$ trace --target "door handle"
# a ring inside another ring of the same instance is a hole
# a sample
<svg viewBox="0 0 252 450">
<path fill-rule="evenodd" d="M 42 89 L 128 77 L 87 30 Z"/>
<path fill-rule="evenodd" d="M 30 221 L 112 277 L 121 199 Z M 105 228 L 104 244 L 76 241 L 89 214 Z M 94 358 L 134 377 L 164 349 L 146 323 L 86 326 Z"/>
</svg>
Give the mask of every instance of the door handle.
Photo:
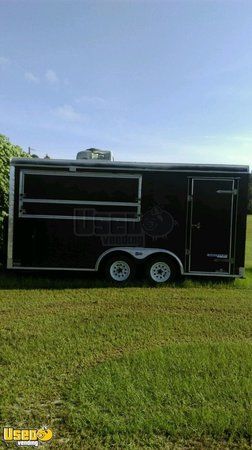
<svg viewBox="0 0 252 450">
<path fill-rule="evenodd" d="M 196 224 L 192 224 L 192 228 L 194 229 L 198 229 L 198 231 L 201 227 L 201 223 L 199 222 Z"/>
<path fill-rule="evenodd" d="M 238 191 L 237 189 L 232 189 L 234 190 L 217 190 L 216 193 L 219 194 L 224 194 L 237 195 Z"/>
</svg>

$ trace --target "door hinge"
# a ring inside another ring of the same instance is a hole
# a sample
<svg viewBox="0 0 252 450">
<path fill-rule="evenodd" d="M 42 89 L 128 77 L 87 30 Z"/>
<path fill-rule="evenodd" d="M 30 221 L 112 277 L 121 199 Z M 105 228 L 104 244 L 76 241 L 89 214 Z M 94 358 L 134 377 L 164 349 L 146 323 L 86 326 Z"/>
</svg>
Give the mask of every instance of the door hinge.
<svg viewBox="0 0 252 450">
<path fill-rule="evenodd" d="M 191 202 L 193 199 L 193 195 L 189 194 L 187 198 L 188 202 Z"/>
<path fill-rule="evenodd" d="M 188 249 L 186 249 L 185 253 L 187 254 L 185 255 L 190 255 L 191 253 L 192 252 Z"/>
</svg>

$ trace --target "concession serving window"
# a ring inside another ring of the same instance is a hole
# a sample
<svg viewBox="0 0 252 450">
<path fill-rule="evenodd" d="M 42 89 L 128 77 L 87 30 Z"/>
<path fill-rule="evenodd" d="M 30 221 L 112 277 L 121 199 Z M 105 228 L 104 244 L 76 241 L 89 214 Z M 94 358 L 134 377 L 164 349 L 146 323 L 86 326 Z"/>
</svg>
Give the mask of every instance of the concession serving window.
<svg viewBox="0 0 252 450">
<path fill-rule="evenodd" d="M 74 173 L 54 171 L 43 171 L 21 170 L 20 177 L 19 217 L 26 218 L 60 219 L 99 220 L 140 221 L 141 207 L 141 185 L 142 179 L 141 175 L 136 174 L 99 172 L 81 173 L 80 172 Z"/>
</svg>

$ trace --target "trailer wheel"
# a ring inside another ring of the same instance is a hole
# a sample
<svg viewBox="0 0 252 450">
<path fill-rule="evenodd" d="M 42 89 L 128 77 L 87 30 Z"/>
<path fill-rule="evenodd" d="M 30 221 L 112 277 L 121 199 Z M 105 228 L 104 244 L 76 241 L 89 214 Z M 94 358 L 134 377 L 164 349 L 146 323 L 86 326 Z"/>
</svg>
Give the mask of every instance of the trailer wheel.
<svg viewBox="0 0 252 450">
<path fill-rule="evenodd" d="M 117 284 L 123 284 L 129 281 L 134 277 L 135 273 L 135 267 L 134 263 L 131 259 L 126 256 L 121 255 L 111 257 L 106 263 L 105 266 L 105 275 L 107 279 Z"/>
<path fill-rule="evenodd" d="M 146 273 L 149 280 L 154 284 L 159 284 L 166 283 L 172 281 L 176 278 L 177 273 L 177 269 L 176 265 L 172 260 L 161 255 L 162 256 L 157 256 L 148 261 L 146 268 Z"/>
</svg>

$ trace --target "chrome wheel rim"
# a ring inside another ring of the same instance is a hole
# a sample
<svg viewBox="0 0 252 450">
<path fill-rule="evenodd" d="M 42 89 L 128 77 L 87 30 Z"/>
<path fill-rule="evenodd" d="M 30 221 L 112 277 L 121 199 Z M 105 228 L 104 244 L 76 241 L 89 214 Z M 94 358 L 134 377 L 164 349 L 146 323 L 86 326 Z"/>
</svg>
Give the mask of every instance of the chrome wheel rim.
<svg viewBox="0 0 252 450">
<path fill-rule="evenodd" d="M 110 274 L 111 278 L 115 281 L 121 282 L 125 281 L 129 278 L 130 274 L 130 268 L 129 264 L 125 261 L 116 261 L 111 265 L 110 270 Z"/>
<path fill-rule="evenodd" d="M 162 283 L 168 281 L 171 275 L 171 271 L 169 265 L 165 262 L 160 261 L 162 262 L 157 262 L 152 265 L 150 269 L 150 275 L 153 281 L 154 281 L 157 283 Z"/>
</svg>

